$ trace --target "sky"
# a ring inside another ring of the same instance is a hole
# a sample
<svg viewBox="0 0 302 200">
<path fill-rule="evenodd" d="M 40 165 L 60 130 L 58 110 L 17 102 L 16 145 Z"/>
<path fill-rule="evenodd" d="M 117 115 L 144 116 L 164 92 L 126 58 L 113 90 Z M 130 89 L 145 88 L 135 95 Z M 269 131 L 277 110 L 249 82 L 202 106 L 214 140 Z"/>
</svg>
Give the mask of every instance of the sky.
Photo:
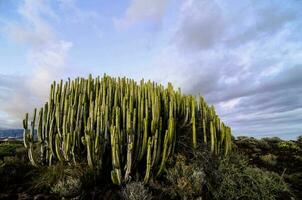
<svg viewBox="0 0 302 200">
<path fill-rule="evenodd" d="M 207 102 L 215 107 L 222 120 L 232 127 L 234 136 L 244 135 L 256 137 L 279 137 L 285 139 L 293 139 L 302 134 L 302 28 L 302 1 L 298 0 L 144 0 L 116 0 L 112 1 L 98 0 L 81 1 L 77 0 L 0 0 L 0 128 L 21 128 L 21 121 L 25 112 L 32 112 L 33 108 L 40 106 L 47 100 L 51 81 L 81 76 L 85 77 L 90 73 L 96 76 L 106 74 L 113 76 L 126 76 L 138 80 L 142 78 L 154 80 L 165 85 L 171 81 L 175 87 L 180 87 L 184 93 L 204 96 Z"/>
</svg>

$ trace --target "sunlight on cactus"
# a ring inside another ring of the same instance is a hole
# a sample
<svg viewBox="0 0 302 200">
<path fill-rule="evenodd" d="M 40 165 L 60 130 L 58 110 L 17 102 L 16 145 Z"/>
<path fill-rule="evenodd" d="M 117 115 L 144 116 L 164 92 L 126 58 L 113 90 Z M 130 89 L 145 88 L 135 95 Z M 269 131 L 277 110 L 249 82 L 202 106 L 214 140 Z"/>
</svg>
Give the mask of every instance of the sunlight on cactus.
<svg viewBox="0 0 302 200">
<path fill-rule="evenodd" d="M 144 174 L 144 182 L 147 183 L 151 177 L 159 176 L 165 169 L 167 159 L 172 156 L 176 147 L 176 142 L 181 131 L 185 129 L 191 130 L 192 146 L 195 150 L 199 144 L 208 145 L 212 153 L 227 155 L 231 148 L 231 129 L 221 122 L 215 111 L 213 106 L 208 106 L 202 97 L 197 97 L 182 94 L 179 88 L 176 92 L 170 82 L 167 88 L 153 82 L 141 80 L 139 84 L 132 79 L 122 78 L 113 78 L 106 75 L 93 79 L 91 75 L 87 79 L 81 78 L 58 83 L 54 82 L 51 86 L 49 100 L 39 111 L 35 109 L 29 128 L 28 121 L 28 113 L 23 121 L 24 131 L 24 145 L 28 150 L 29 158 L 33 166 L 51 165 L 55 162 L 65 162 L 71 164 L 86 161 L 91 168 L 100 171 L 104 168 L 109 168 L 106 164 L 109 159 L 112 165 L 111 178 L 114 184 L 120 184 L 129 179 L 138 166 L 145 166 L 145 170 L 139 174 Z M 37 123 L 37 132 L 34 128 Z M 37 151 L 39 155 L 34 155 Z"/>
</svg>

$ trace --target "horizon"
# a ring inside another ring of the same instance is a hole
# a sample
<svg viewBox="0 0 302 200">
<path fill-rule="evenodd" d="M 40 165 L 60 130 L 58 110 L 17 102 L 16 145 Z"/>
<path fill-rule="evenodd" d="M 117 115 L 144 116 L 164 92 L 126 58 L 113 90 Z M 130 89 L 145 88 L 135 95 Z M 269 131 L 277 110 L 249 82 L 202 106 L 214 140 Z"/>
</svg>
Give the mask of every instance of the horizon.
<svg viewBox="0 0 302 200">
<path fill-rule="evenodd" d="M 7 1 L 0 1 L 0 129 L 21 129 L 22 118 L 26 112 L 31 112 L 33 108 L 41 106 L 48 98 L 51 81 L 70 78 L 102 75 L 106 73 L 111 76 L 125 76 L 138 81 L 143 78 L 165 85 L 170 81 L 176 89 L 180 87 L 184 93 L 204 96 L 208 104 L 213 105 L 222 120 L 232 128 L 234 136 L 267 137 L 279 137 L 283 139 L 296 139 L 302 132 L 302 30 L 298 27 L 302 27 L 302 4 L 298 1 L 290 0 L 285 2 L 280 0 L 265 1 L 239 0 L 231 4 L 225 1 L 195 0 L 128 0 L 117 3 L 95 0 L 89 1 L 69 0 L 41 1 L 37 0 Z"/>
</svg>

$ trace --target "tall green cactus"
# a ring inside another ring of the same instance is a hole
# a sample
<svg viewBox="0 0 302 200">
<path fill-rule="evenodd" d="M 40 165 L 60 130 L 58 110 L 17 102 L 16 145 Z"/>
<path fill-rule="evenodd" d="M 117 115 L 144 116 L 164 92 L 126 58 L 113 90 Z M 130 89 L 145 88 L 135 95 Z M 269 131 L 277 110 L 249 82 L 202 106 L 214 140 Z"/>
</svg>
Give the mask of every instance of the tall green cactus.
<svg viewBox="0 0 302 200">
<path fill-rule="evenodd" d="M 201 143 L 208 146 L 212 153 L 227 155 L 231 149 L 231 129 L 224 124 L 215 113 L 214 107 L 207 105 L 202 97 L 197 98 L 193 96 L 182 94 L 179 88 L 176 92 L 170 83 L 165 87 L 150 81 L 142 80 L 138 83 L 131 79 L 123 78 L 113 78 L 106 75 L 94 79 L 90 74 L 87 79 L 83 78 L 51 83 L 49 99 L 39 111 L 35 110 L 30 128 L 28 124 L 29 117 L 27 113 L 23 121 L 24 133 L 24 145 L 28 150 L 29 161 L 35 166 L 44 165 L 51 165 L 56 162 L 62 162 L 72 164 L 85 161 L 89 166 L 101 174 L 103 168 L 109 168 L 107 160 L 112 162 L 111 178 L 114 184 L 120 184 L 130 179 L 134 172 L 141 170 L 145 165 L 145 170 L 139 174 L 144 174 L 144 182 L 147 183 L 154 175 L 158 176 L 164 172 L 167 160 L 173 156 L 180 136 L 187 134 L 192 142 L 192 148 L 196 149 Z M 37 131 L 35 131 L 36 115 L 37 115 Z M 34 151 L 37 147 L 41 151 Z M 192 131 L 189 135 L 188 129 Z M 40 152 L 38 156 L 34 154 Z"/>
<path fill-rule="evenodd" d="M 191 110 L 192 114 L 191 120 L 192 126 L 192 132 L 193 148 L 196 149 L 197 147 L 197 141 L 196 128 L 196 124 L 195 109 L 196 111 L 195 106 L 195 100 L 196 99 L 192 98 L 192 106 Z"/>
</svg>

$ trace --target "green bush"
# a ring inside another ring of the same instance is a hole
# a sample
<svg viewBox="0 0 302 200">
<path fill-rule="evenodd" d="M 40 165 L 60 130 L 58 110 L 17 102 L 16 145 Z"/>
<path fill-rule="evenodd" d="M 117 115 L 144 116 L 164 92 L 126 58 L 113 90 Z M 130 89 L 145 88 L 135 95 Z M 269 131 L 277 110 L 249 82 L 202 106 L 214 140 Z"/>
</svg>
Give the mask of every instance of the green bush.
<svg viewBox="0 0 302 200">
<path fill-rule="evenodd" d="M 264 138 L 261 140 L 267 141 L 269 143 L 277 143 L 283 141 L 278 137 L 266 137 L 268 138 Z"/>
<path fill-rule="evenodd" d="M 233 153 L 230 157 L 222 160 L 219 165 L 218 172 L 221 177 L 219 186 L 215 188 L 212 188 L 210 192 L 214 199 L 230 199 L 263 200 L 271 200 L 278 199 L 282 196 L 287 195 L 290 199 L 290 193 L 285 182 L 283 180 L 279 175 L 275 173 L 262 170 L 258 168 L 249 167 L 245 158 L 240 155 Z"/>
<path fill-rule="evenodd" d="M 256 145 L 260 146 L 258 147 L 264 150 L 270 150 L 271 149 L 271 145 L 265 140 L 261 139 L 259 141 L 258 139 L 258 144 Z"/>
<path fill-rule="evenodd" d="M 295 151 L 299 150 L 299 146 L 295 143 L 292 141 L 280 141 L 279 143 L 278 141 L 277 147 L 282 150 L 287 151 Z"/>
<path fill-rule="evenodd" d="M 265 164 L 267 165 L 274 166 L 277 164 L 277 156 L 274 155 L 269 153 L 270 154 L 262 155 L 260 156 L 260 160 Z"/>
<path fill-rule="evenodd" d="M 258 140 L 252 137 L 250 137 L 240 136 L 236 142 L 237 146 L 240 148 L 244 148 L 245 150 L 246 151 L 261 152 L 261 148 L 260 150 L 258 143 Z"/>
<path fill-rule="evenodd" d="M 14 156 L 16 153 L 16 145 L 8 143 L 3 143 L 1 144 L 0 145 L 0 159 L 2 159 L 7 156 Z"/>
</svg>

